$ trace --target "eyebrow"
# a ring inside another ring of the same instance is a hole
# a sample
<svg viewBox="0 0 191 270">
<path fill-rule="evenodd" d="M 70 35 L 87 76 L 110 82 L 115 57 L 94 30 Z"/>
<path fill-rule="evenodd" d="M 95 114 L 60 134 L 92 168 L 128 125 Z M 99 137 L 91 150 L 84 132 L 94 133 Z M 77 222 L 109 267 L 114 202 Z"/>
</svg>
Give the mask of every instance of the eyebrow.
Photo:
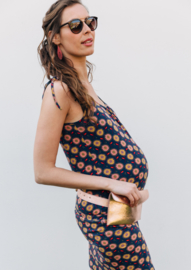
<svg viewBox="0 0 191 270">
<path fill-rule="evenodd" d="M 80 20 L 85 19 L 92 16 L 89 15 L 83 18 L 79 18 L 75 17 L 67 21 L 68 22 L 72 20 L 78 19 L 82 19 Z"/>
</svg>

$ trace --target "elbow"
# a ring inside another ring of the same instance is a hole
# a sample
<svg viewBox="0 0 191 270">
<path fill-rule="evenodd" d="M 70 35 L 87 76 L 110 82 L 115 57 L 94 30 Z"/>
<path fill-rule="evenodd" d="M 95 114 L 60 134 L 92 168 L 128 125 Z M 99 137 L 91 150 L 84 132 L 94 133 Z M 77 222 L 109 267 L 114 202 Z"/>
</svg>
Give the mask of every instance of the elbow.
<svg viewBox="0 0 191 270">
<path fill-rule="evenodd" d="M 38 184 L 43 184 L 42 177 L 41 179 L 40 175 L 35 173 L 35 182 Z"/>
</svg>

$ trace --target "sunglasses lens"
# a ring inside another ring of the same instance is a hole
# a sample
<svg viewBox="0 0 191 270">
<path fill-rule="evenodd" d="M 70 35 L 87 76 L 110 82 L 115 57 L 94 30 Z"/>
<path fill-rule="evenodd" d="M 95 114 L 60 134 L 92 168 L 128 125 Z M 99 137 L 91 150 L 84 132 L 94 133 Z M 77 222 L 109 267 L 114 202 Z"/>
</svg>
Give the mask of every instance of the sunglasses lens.
<svg viewBox="0 0 191 270">
<path fill-rule="evenodd" d="M 94 31 L 97 27 L 97 19 L 94 17 L 89 17 L 86 22 L 86 24 L 90 27 L 91 31 Z"/>
<path fill-rule="evenodd" d="M 79 20 L 73 20 L 72 22 L 71 20 L 70 27 L 71 31 L 75 34 L 77 34 L 81 32 L 83 25 L 83 23 Z"/>
</svg>

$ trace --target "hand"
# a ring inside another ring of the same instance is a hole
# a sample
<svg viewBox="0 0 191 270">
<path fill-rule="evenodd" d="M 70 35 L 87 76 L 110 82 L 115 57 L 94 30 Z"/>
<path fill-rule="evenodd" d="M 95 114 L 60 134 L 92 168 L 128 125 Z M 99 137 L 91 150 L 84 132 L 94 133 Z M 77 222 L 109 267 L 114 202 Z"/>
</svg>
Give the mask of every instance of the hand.
<svg viewBox="0 0 191 270">
<path fill-rule="evenodd" d="M 141 198 L 141 196 L 140 192 L 137 187 L 134 183 L 125 182 L 117 180 L 115 180 L 111 179 L 109 187 L 109 190 L 118 196 L 120 196 L 121 199 L 131 207 L 137 206 L 138 202 Z"/>
</svg>

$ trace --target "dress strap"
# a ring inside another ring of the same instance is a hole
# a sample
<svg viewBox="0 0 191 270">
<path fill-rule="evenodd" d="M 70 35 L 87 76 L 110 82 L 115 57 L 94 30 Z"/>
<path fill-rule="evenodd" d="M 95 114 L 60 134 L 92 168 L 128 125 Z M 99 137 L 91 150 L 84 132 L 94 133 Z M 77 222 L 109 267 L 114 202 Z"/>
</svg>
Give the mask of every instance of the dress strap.
<svg viewBox="0 0 191 270">
<path fill-rule="evenodd" d="M 102 99 L 98 96 L 99 99 L 106 105 L 107 105 Z"/>
<path fill-rule="evenodd" d="M 55 76 L 52 78 L 45 84 L 44 89 L 42 96 L 42 100 L 43 99 L 45 91 L 48 85 L 51 83 L 51 90 L 54 101 L 57 107 L 61 110 L 62 110 L 62 109 L 56 100 L 56 98 L 54 88 L 54 81 L 57 80 L 58 80 L 56 76 Z"/>
</svg>

